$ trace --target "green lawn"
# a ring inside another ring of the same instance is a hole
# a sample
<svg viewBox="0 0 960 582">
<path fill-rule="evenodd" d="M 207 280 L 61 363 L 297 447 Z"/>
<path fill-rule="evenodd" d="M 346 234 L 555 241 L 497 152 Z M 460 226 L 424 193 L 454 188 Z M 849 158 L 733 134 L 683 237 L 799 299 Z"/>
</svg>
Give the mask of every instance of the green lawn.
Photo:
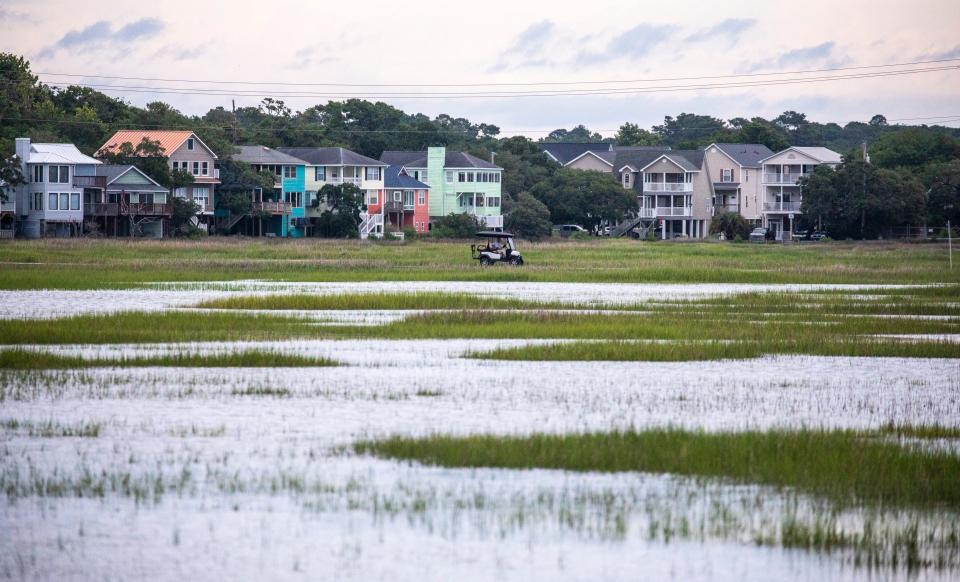
<svg viewBox="0 0 960 582">
<path fill-rule="evenodd" d="M 913 283 L 960 282 L 960 269 L 947 270 L 947 248 L 942 244 L 860 243 L 827 243 L 794 245 L 711 243 L 641 242 L 621 239 L 532 243 L 520 243 L 527 265 L 522 268 L 481 268 L 469 257 L 469 241 L 451 242 L 423 241 L 380 243 L 366 241 L 212 238 L 199 241 L 52 240 L 34 241 L 19 240 L 0 243 L 0 289 L 60 288 L 77 289 L 128 287 L 152 282 L 223 281 L 253 278 L 282 281 L 353 281 L 432 280 L 613 282 L 628 283 L 661 282 L 686 283 L 713 282 L 742 283 Z"/>
</svg>

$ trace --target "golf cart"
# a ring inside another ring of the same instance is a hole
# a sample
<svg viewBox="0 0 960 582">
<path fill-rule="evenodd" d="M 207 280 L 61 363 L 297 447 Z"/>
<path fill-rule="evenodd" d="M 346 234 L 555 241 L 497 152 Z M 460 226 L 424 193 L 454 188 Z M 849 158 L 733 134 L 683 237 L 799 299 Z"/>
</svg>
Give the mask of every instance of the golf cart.
<svg viewBox="0 0 960 582">
<path fill-rule="evenodd" d="M 488 266 L 498 263 L 505 262 L 515 266 L 524 265 L 522 255 L 516 250 L 512 234 L 504 232 L 486 231 L 476 232 L 476 236 L 483 242 L 471 245 L 471 258 L 479 261 L 481 266 Z"/>
</svg>

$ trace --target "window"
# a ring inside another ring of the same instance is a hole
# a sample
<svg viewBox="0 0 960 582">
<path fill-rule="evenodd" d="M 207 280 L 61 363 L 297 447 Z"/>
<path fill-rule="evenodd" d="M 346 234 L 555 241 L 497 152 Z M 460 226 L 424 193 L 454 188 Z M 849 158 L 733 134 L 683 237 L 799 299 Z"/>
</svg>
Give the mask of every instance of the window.
<svg viewBox="0 0 960 582">
<path fill-rule="evenodd" d="M 458 182 L 462 183 L 466 182 L 466 173 L 464 172 L 459 172 L 458 175 Z"/>
<path fill-rule="evenodd" d="M 200 166 L 198 161 L 194 161 L 193 163 L 192 161 L 192 172 L 194 176 L 199 175 L 200 170 Z"/>
<path fill-rule="evenodd" d="M 174 189 L 174 196 L 180 198 L 186 198 L 186 188 L 182 187 Z"/>
<path fill-rule="evenodd" d="M 80 210 L 80 195 L 79 191 L 74 193 L 71 193 L 70 198 L 71 198 L 71 202 L 70 206 L 71 210 Z"/>
<path fill-rule="evenodd" d="M 69 183 L 69 166 L 57 166 L 51 165 L 49 168 L 49 182 L 54 183 Z"/>
<path fill-rule="evenodd" d="M 375 190 L 369 190 L 367 197 L 367 205 L 376 205 L 379 200 L 379 192 Z"/>
<path fill-rule="evenodd" d="M 302 192 L 289 192 L 286 196 L 288 202 L 294 207 L 302 207 Z"/>
<path fill-rule="evenodd" d="M 50 193 L 48 199 L 48 210 L 58 210 L 58 193 Z"/>
<path fill-rule="evenodd" d="M 501 177 L 500 173 L 494 173 L 495 183 L 500 183 L 501 179 Z"/>
<path fill-rule="evenodd" d="M 33 168 L 33 183 L 43 183 L 43 165 L 34 165 Z"/>
<path fill-rule="evenodd" d="M 317 166 L 319 167 L 315 167 L 315 181 L 326 181 L 326 168 L 322 166 Z"/>
<path fill-rule="evenodd" d="M 421 190 L 417 192 L 417 204 L 422 206 L 426 204 L 426 192 L 427 191 Z"/>
<path fill-rule="evenodd" d="M 744 172 L 744 180 L 745 182 L 749 182 L 749 170 L 745 169 Z"/>
<path fill-rule="evenodd" d="M 485 200 L 484 195 L 481 193 L 477 193 L 475 196 L 475 206 L 478 207 L 483 207 L 486 205 L 484 204 Z"/>
<path fill-rule="evenodd" d="M 365 179 L 367 180 L 376 181 L 380 180 L 380 167 L 367 167 L 365 170 Z"/>
<path fill-rule="evenodd" d="M 204 161 L 202 162 L 201 163 L 201 175 L 206 176 L 208 175 L 208 162 Z"/>
<path fill-rule="evenodd" d="M 393 200 L 396 202 L 401 202 L 402 200 L 402 192 L 400 191 L 394 191 L 393 194 Z"/>
<path fill-rule="evenodd" d="M 414 190 L 406 190 L 403 194 L 403 204 L 404 208 L 414 208 Z"/>
<path fill-rule="evenodd" d="M 721 169 L 721 182 L 733 182 L 733 169 Z"/>
<path fill-rule="evenodd" d="M 487 207 L 492 208 L 500 206 L 500 196 L 488 196 L 486 199 L 486 203 Z"/>
<path fill-rule="evenodd" d="M 623 177 L 623 183 L 624 187 L 629 188 L 631 183 L 631 176 L 629 172 L 624 172 Z"/>
<path fill-rule="evenodd" d="M 43 192 L 34 192 L 33 195 L 33 201 L 32 210 L 43 210 Z"/>
<path fill-rule="evenodd" d="M 474 173 L 472 172 L 468 172 L 467 175 L 467 182 L 474 182 Z"/>
<path fill-rule="evenodd" d="M 207 207 L 209 199 L 209 187 L 193 187 L 192 197 L 194 202 L 203 210 Z"/>
<path fill-rule="evenodd" d="M 339 168 L 337 167 L 333 167 L 330 172 L 332 181 L 337 181 L 337 180 L 339 176 Z"/>
<path fill-rule="evenodd" d="M 70 193 L 60 193 L 60 207 L 59 209 L 64 211 L 69 210 L 69 203 Z"/>
<path fill-rule="evenodd" d="M 454 181 L 454 172 L 450 171 L 445 171 L 446 177 L 446 183 L 453 183 Z"/>
<path fill-rule="evenodd" d="M 154 193 L 153 196 L 153 202 L 156 204 L 167 204 L 167 193 Z"/>
<path fill-rule="evenodd" d="M 188 138 L 187 143 L 187 149 L 191 151 L 193 151 L 195 147 L 194 141 L 196 141 L 192 138 Z"/>
</svg>

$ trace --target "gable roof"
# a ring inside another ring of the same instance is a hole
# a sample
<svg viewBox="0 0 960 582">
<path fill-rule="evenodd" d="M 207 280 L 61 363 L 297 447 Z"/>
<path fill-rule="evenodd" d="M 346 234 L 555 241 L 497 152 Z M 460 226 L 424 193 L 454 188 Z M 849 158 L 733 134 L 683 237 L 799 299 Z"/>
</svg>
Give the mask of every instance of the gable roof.
<svg viewBox="0 0 960 582">
<path fill-rule="evenodd" d="M 652 163 L 663 157 L 667 158 L 686 171 L 691 172 L 700 171 L 703 161 L 703 150 L 672 150 L 650 149 L 617 150 L 614 167 L 619 175 L 625 166 L 641 171 Z"/>
<path fill-rule="evenodd" d="M 96 167 L 95 176 L 106 176 L 108 189 L 109 191 L 109 186 L 119 178 L 131 172 L 138 174 L 140 178 L 136 184 L 124 183 L 123 187 L 140 186 L 144 186 L 144 188 L 136 188 L 141 191 L 145 190 L 157 192 L 166 192 L 169 190 L 162 186 L 140 169 L 132 165 L 119 165 L 106 164 Z"/>
<path fill-rule="evenodd" d="M 305 161 L 301 159 L 268 147 L 259 145 L 241 145 L 236 147 L 240 152 L 232 154 L 232 159 L 252 164 L 275 164 L 298 165 L 306 165 Z"/>
<path fill-rule="evenodd" d="M 295 157 L 313 165 L 332 165 L 369 166 L 384 167 L 388 164 L 341 147 L 281 147 L 276 150 Z"/>
<path fill-rule="evenodd" d="M 611 151 L 612 146 L 608 143 L 596 142 L 560 142 L 556 143 L 548 142 L 541 142 L 538 145 L 546 154 L 562 165 L 565 166 L 589 151 L 596 152 L 606 152 Z"/>
<path fill-rule="evenodd" d="M 838 164 L 842 163 L 842 155 L 825 147 L 795 146 L 790 147 L 766 157 L 761 162 L 765 161 L 771 158 L 791 150 L 795 151 L 811 158 L 820 163 Z"/>
<path fill-rule="evenodd" d="M 97 153 L 116 151 L 124 143 L 130 142 L 134 147 L 145 139 L 158 142 L 165 155 L 171 154 L 183 145 L 191 136 L 216 159 L 216 154 L 191 131 L 185 130 L 119 130 L 100 147 Z"/>
<path fill-rule="evenodd" d="M 405 168 L 399 165 L 390 165 L 384 172 L 384 187 L 388 189 L 393 188 L 413 189 L 422 190 L 429 189 L 428 185 L 411 177 L 406 174 Z"/>
<path fill-rule="evenodd" d="M 102 164 L 101 161 L 86 155 L 79 151 L 75 145 L 68 143 L 31 143 L 26 162 L 33 164 Z"/>
<path fill-rule="evenodd" d="M 379 160 L 390 165 L 401 165 L 414 168 L 427 168 L 427 152 L 395 151 L 384 151 Z M 444 168 L 454 168 L 503 169 L 494 164 L 467 153 L 455 151 L 446 151 Z"/>
<path fill-rule="evenodd" d="M 774 154 L 767 146 L 760 144 L 715 143 L 703 149 L 708 151 L 711 147 L 715 147 L 730 158 L 736 163 L 744 167 L 756 168 L 761 166 L 761 160 L 766 159 Z"/>
<path fill-rule="evenodd" d="M 612 167 L 616 156 L 616 152 L 608 151 L 597 152 L 597 151 L 587 150 L 563 166 L 568 166 L 578 160 L 587 156 L 595 157 L 606 164 Z"/>
</svg>

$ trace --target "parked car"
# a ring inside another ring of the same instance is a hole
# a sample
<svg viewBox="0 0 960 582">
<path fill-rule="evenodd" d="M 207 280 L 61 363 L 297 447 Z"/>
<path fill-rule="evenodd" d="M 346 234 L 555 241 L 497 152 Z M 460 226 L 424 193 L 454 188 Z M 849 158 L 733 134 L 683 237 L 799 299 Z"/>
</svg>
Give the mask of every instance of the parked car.
<svg viewBox="0 0 960 582">
<path fill-rule="evenodd" d="M 820 231 L 815 231 L 810 234 L 810 239 L 814 241 L 821 241 L 827 238 L 829 236 L 825 233 Z"/>
<path fill-rule="evenodd" d="M 761 227 L 759 227 L 750 232 L 749 239 L 750 242 L 765 242 L 768 237 L 768 229 Z"/>
<path fill-rule="evenodd" d="M 572 224 L 568 224 L 564 225 L 554 225 L 553 228 L 554 233 L 562 237 L 568 237 L 574 234 L 581 233 L 587 233 L 586 229 L 578 225 Z"/>
</svg>

